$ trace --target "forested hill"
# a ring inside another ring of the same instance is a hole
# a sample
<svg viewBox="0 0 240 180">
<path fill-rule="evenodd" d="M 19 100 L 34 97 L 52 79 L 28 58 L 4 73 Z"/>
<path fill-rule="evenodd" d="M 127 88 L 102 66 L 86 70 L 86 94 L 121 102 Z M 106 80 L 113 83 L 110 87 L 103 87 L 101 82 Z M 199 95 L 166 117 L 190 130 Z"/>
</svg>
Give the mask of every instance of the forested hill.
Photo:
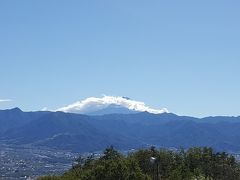
<svg viewBox="0 0 240 180">
<path fill-rule="evenodd" d="M 210 148 L 191 148 L 186 151 L 182 150 L 177 152 L 161 149 L 160 151 L 153 148 L 145 150 L 139 150 L 126 156 L 121 155 L 111 147 L 106 149 L 103 156 L 96 160 L 93 155 L 86 158 L 79 157 L 76 164 L 68 171 L 61 176 L 47 176 L 38 179 L 41 180 L 152 180 L 206 180 L 236 180 L 240 179 L 240 165 L 233 156 L 231 156 L 224 152 L 215 152 Z"/>
<path fill-rule="evenodd" d="M 182 147 L 187 148 L 197 146 L 208 146 L 220 151 L 235 152 L 240 152 L 240 117 L 210 117 L 201 119 L 185 116 L 179 116 L 171 113 L 153 114 L 145 112 L 133 114 L 115 114 L 96 116 L 91 116 L 59 112 L 24 112 L 17 108 L 9 110 L 4 110 L 0 111 L 0 142 L 21 145 L 30 145 L 33 147 L 45 147 L 53 149 L 81 152 L 89 152 L 100 151 L 111 145 L 119 149 L 124 150 L 135 148 L 148 147 L 152 145 L 158 147 L 172 147 L 177 148 Z"/>
</svg>

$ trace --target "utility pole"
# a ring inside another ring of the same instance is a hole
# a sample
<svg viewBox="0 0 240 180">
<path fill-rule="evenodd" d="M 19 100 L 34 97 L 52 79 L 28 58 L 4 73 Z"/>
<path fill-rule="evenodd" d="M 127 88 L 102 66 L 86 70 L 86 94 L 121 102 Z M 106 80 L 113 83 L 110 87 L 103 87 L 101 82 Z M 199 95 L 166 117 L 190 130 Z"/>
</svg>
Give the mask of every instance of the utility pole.
<svg viewBox="0 0 240 180">
<path fill-rule="evenodd" d="M 159 173 L 159 163 L 156 157 L 151 157 L 150 160 L 151 165 L 152 163 L 153 169 L 153 180 L 160 180 Z M 156 169 L 156 175 L 155 172 L 155 167 Z"/>
</svg>

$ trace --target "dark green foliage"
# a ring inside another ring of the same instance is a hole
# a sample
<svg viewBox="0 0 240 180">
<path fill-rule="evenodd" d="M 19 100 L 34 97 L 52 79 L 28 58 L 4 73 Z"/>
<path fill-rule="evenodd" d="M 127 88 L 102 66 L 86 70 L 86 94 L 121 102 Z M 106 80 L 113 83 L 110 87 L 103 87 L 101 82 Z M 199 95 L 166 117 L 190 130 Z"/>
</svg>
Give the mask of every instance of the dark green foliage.
<svg viewBox="0 0 240 180">
<path fill-rule="evenodd" d="M 153 148 L 142 150 L 132 153 L 127 156 L 123 156 L 112 147 L 105 149 L 103 157 L 96 159 L 92 156 L 85 158 L 77 158 L 77 164 L 72 167 L 73 168 L 61 176 L 49 176 L 40 178 L 40 180 L 148 180 L 152 179 L 171 180 L 236 180 L 240 179 L 240 166 L 233 156 L 229 155 L 225 152 L 219 153 L 214 152 L 212 148 L 191 148 L 186 151 L 182 150 L 177 152 L 164 149 L 156 150 L 158 149 Z"/>
</svg>

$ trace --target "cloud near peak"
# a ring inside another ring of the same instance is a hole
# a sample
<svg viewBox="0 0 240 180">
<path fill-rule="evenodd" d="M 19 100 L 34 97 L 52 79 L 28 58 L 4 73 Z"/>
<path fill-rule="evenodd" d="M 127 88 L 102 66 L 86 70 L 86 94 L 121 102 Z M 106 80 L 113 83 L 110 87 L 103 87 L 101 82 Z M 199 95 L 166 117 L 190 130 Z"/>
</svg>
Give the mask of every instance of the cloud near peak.
<svg viewBox="0 0 240 180">
<path fill-rule="evenodd" d="M 117 105 L 126 108 L 130 110 L 141 112 L 147 112 L 155 114 L 159 114 L 164 113 L 169 111 L 165 108 L 161 109 L 154 109 L 147 106 L 146 106 L 144 102 L 137 101 L 129 99 L 129 98 L 124 97 L 106 96 L 101 97 L 103 98 L 91 97 L 90 97 L 86 99 L 69 105 L 58 109 L 56 111 L 70 112 L 75 113 L 81 113 L 83 114 L 88 113 L 94 111 L 100 110 L 106 108 L 110 105 Z"/>
</svg>

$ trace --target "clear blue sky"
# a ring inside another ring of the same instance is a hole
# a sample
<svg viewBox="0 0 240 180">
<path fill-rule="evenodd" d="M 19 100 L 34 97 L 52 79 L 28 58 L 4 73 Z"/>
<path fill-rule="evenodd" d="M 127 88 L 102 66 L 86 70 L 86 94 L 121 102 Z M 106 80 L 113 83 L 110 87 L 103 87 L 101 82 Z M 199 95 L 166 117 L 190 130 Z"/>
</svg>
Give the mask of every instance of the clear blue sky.
<svg viewBox="0 0 240 180">
<path fill-rule="evenodd" d="M 223 1 L 219 0 L 184 1 L 136 0 L 87 0 L 83 1 L 65 0 L 43 0 L 39 1 L 25 0 L 1 0 L 0 8 L 0 99 L 12 99 L 12 102 L 0 102 L 0 110 L 17 106 L 25 110 L 38 110 L 44 107 L 54 109 L 91 96 L 112 95 L 127 96 L 137 100 L 143 101 L 148 105 L 154 107 L 166 107 L 172 112 L 182 115 L 189 115 L 201 117 L 211 115 L 240 115 L 240 0 Z"/>
</svg>

